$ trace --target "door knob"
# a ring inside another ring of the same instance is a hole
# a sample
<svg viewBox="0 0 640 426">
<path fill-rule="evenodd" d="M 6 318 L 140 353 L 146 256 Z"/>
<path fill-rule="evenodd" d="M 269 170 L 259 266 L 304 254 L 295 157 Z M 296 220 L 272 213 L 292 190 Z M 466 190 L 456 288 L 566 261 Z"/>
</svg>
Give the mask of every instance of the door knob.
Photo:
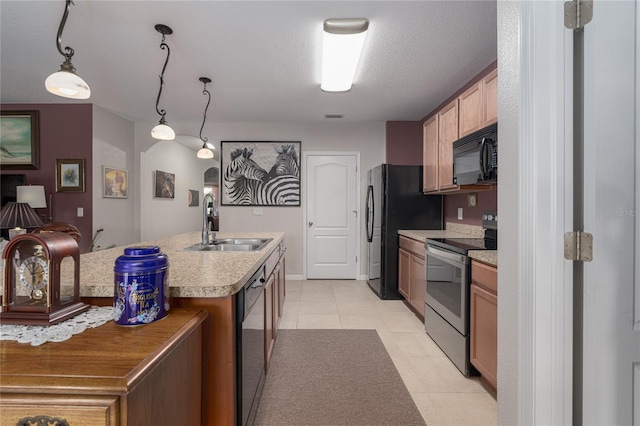
<svg viewBox="0 0 640 426">
<path fill-rule="evenodd" d="M 309 221 L 308 224 L 309 227 L 312 227 L 313 226 L 313 222 L 311 221 Z"/>
</svg>

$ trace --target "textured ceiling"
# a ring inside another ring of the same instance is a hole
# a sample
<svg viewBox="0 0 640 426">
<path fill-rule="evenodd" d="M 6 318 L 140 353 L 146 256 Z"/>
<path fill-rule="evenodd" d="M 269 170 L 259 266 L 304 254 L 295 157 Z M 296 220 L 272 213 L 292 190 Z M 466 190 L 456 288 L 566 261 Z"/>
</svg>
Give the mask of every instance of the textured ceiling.
<svg viewBox="0 0 640 426">
<path fill-rule="evenodd" d="M 64 60 L 55 47 L 56 34 L 64 8 L 64 0 L 34 1 L 14 1 L 0 0 L 0 100 L 4 103 L 92 102 L 134 122 L 158 122 L 155 104 L 159 86 L 159 75 L 167 53 L 159 48 L 162 36 L 153 28 L 158 22 L 170 26 L 174 32 L 165 39 L 171 50 L 160 107 L 166 109 L 168 122 L 200 122 L 206 101 L 199 78 L 205 75 L 214 81 L 207 86 L 213 95 L 207 122 L 323 122 L 325 114 L 344 114 L 344 122 L 383 122 L 389 120 L 419 120 L 480 71 L 496 59 L 496 1 L 125 1 L 119 0 L 103 1 L 75 0 L 61 38 L 63 47 L 69 45 L 76 51 L 72 61 L 81 77 L 91 86 L 92 96 L 88 101 L 66 100 L 45 92 L 44 81 Z M 324 93 L 319 89 L 322 23 L 325 18 L 364 17 L 370 19 L 370 29 L 352 91 L 340 94 Z"/>
</svg>

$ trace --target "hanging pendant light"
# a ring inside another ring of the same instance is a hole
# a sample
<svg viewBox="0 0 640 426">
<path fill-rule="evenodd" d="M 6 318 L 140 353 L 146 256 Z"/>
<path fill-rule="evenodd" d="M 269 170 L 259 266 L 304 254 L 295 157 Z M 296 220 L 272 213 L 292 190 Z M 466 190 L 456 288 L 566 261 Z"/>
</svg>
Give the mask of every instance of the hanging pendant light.
<svg viewBox="0 0 640 426">
<path fill-rule="evenodd" d="M 76 70 L 71 61 L 75 51 L 70 47 L 66 46 L 63 51 L 61 44 L 62 33 L 67 19 L 72 1 L 66 0 L 65 10 L 61 21 L 59 27 L 56 40 L 58 52 L 66 59 L 61 65 L 60 70 L 48 76 L 45 82 L 45 87 L 51 93 L 63 97 L 74 99 L 89 99 L 91 92 L 89 86 L 83 79 L 76 74 Z"/>
<path fill-rule="evenodd" d="M 156 111 L 161 117 L 158 125 L 157 125 L 152 129 L 151 134 L 153 138 L 161 140 L 175 140 L 175 133 L 173 129 L 166 124 L 165 116 L 166 112 L 163 108 L 161 111 L 158 107 L 164 83 L 164 75 L 168 62 L 170 54 L 169 46 L 165 42 L 165 36 L 173 33 L 171 28 L 162 24 L 155 25 L 156 32 L 157 31 L 162 34 L 162 40 L 160 46 L 162 50 L 167 49 L 167 55 L 160 77 L 160 86 L 156 104 Z"/>
<path fill-rule="evenodd" d="M 204 144 L 197 154 L 197 158 L 208 159 L 212 159 L 214 156 L 212 149 L 209 148 L 210 144 L 207 144 L 208 138 L 202 136 L 202 132 L 206 119 L 207 112 L 211 98 L 211 93 L 207 90 L 206 85 L 211 82 L 211 79 L 204 77 L 200 77 L 199 79 L 204 85 L 203 95 L 208 95 L 208 100 L 204 111 L 204 115 L 202 125 L 200 131 L 200 138 Z"/>
</svg>

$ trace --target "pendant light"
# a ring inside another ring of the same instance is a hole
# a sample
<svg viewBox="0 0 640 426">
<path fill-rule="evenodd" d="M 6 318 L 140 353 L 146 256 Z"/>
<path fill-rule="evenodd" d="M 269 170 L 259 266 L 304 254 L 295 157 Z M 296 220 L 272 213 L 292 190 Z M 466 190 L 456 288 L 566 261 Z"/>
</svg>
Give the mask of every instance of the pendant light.
<svg viewBox="0 0 640 426">
<path fill-rule="evenodd" d="M 166 124 L 165 116 L 166 112 L 163 108 L 161 111 L 158 107 L 164 83 L 164 75 L 168 62 L 170 54 L 169 46 L 165 42 L 165 36 L 173 33 L 173 30 L 167 26 L 162 24 L 158 24 L 154 26 L 157 31 L 162 34 L 162 40 L 160 46 L 162 50 L 167 50 L 167 54 L 162 71 L 161 75 L 159 76 L 160 80 L 160 86 L 156 104 L 156 111 L 161 117 L 158 125 L 157 125 L 152 129 L 151 134 L 153 138 L 161 140 L 175 140 L 175 133 L 173 129 Z"/>
<path fill-rule="evenodd" d="M 212 159 L 214 156 L 213 151 L 209 148 L 208 138 L 202 136 L 202 132 L 206 119 L 207 112 L 211 98 L 211 93 L 207 90 L 206 85 L 211 82 L 211 79 L 204 77 L 200 77 L 199 79 L 204 85 L 203 94 L 208 96 L 208 100 L 204 111 L 204 115 L 202 125 L 200 131 L 200 138 L 204 144 L 197 154 L 197 158 L 208 159 Z"/>
<path fill-rule="evenodd" d="M 65 10 L 61 21 L 59 27 L 56 40 L 58 52 L 66 59 L 61 65 L 60 70 L 48 76 L 45 82 L 46 89 L 51 93 L 62 97 L 74 99 L 89 99 L 91 92 L 89 86 L 83 79 L 76 74 L 76 70 L 71 61 L 75 51 L 70 47 L 66 46 L 63 51 L 61 43 L 62 34 L 69 12 L 72 1 L 66 0 Z"/>
</svg>

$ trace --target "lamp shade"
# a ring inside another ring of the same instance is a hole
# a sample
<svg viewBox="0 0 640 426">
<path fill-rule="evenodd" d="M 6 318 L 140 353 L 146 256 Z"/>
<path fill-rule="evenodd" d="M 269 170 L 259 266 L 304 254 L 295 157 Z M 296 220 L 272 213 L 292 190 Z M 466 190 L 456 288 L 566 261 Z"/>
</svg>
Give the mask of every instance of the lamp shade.
<svg viewBox="0 0 640 426">
<path fill-rule="evenodd" d="M 38 185 L 33 185 L 29 186 L 17 186 L 17 203 L 28 203 L 33 208 L 47 208 L 44 186 Z"/>
<path fill-rule="evenodd" d="M 158 124 L 152 129 L 151 134 L 153 138 L 160 140 L 175 140 L 175 133 L 172 128 L 165 124 Z"/>
<path fill-rule="evenodd" d="M 43 225 L 42 221 L 28 203 L 10 202 L 4 206 L 0 212 L 0 228 L 35 228 Z"/>
<path fill-rule="evenodd" d="M 197 158 L 206 159 L 212 159 L 214 156 L 213 151 L 207 147 L 206 148 L 206 145 L 197 152 Z"/>
<path fill-rule="evenodd" d="M 47 91 L 59 96 L 74 99 L 87 99 L 90 97 L 91 93 L 89 86 L 84 80 L 75 73 L 61 70 L 52 74 L 45 80 L 45 84 Z"/>
</svg>

